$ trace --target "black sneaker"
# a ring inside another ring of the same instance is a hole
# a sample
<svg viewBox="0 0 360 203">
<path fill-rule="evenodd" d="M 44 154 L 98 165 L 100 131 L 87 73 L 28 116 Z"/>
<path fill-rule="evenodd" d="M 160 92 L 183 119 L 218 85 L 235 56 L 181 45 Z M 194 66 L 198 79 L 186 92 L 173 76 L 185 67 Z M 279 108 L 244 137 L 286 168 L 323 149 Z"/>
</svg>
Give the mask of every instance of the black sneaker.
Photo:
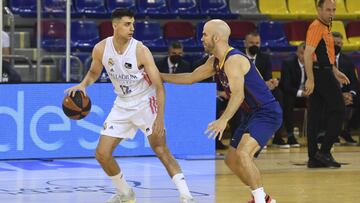
<svg viewBox="0 0 360 203">
<path fill-rule="evenodd" d="M 272 146 L 282 148 L 290 148 L 290 145 L 285 142 L 282 138 L 278 137 L 275 136 L 272 143 Z"/>
<path fill-rule="evenodd" d="M 316 159 L 320 162 L 326 166 L 324 167 L 331 168 L 340 168 L 341 166 L 341 164 L 335 161 L 331 154 L 326 154 L 319 152 L 317 152 L 315 156 L 315 160 Z"/>
<path fill-rule="evenodd" d="M 315 159 L 311 158 L 310 158 L 307 163 L 307 167 L 310 168 L 326 168 L 326 166 L 319 161 Z"/>
<path fill-rule="evenodd" d="M 336 138 L 334 142 L 335 147 L 336 146 L 340 146 L 341 144 L 339 137 L 336 137 Z"/>
<path fill-rule="evenodd" d="M 346 141 L 346 145 L 355 146 L 357 145 L 357 143 L 351 136 L 349 132 L 343 131 L 341 135 L 342 138 Z"/>
<path fill-rule="evenodd" d="M 288 143 L 290 147 L 292 147 L 296 148 L 300 147 L 300 145 L 297 141 L 295 137 L 296 136 L 289 136 L 288 139 L 287 145 Z"/>
</svg>

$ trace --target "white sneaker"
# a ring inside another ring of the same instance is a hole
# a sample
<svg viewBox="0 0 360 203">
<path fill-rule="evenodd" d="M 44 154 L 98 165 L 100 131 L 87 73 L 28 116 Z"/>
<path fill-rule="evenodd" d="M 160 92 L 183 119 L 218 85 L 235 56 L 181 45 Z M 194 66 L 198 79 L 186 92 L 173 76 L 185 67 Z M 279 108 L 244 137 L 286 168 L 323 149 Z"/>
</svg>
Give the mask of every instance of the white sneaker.
<svg viewBox="0 0 360 203">
<path fill-rule="evenodd" d="M 110 199 L 105 202 L 108 203 L 136 203 L 136 200 L 134 191 L 131 188 L 129 192 L 127 195 L 123 195 L 117 194 L 113 195 Z"/>
<path fill-rule="evenodd" d="M 183 195 L 181 195 L 180 198 L 180 202 L 183 203 L 195 203 L 194 198 L 192 197 L 187 196 Z"/>
</svg>

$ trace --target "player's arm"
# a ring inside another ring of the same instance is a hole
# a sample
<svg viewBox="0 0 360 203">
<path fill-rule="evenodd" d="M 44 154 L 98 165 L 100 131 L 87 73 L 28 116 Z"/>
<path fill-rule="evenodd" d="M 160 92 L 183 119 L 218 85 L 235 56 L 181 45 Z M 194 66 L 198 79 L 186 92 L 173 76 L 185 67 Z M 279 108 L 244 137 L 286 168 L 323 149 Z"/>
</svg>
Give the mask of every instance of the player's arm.
<svg viewBox="0 0 360 203">
<path fill-rule="evenodd" d="M 161 73 L 161 78 L 165 81 L 170 83 L 181 84 L 192 84 L 201 81 L 210 77 L 214 75 L 215 71 L 212 66 L 214 60 L 211 56 L 206 62 L 206 63 L 200 66 L 190 73 L 173 74 L 169 74 Z"/>
<path fill-rule="evenodd" d="M 102 61 L 103 53 L 104 48 L 105 44 L 100 42 L 94 48 L 92 54 L 92 62 L 89 70 L 85 77 L 80 84 L 81 85 L 85 87 L 89 86 L 90 85 L 96 81 L 99 77 L 102 71 L 103 67 Z"/>
<path fill-rule="evenodd" d="M 86 92 L 85 88 L 95 82 L 99 77 L 101 73 L 103 68 L 102 61 L 103 52 L 105 44 L 105 40 L 95 45 L 92 52 L 92 62 L 89 70 L 85 77 L 80 84 L 77 85 L 69 88 L 65 90 L 66 94 L 74 96 L 76 91 L 81 90 L 79 91 L 83 91 L 86 96 Z"/>
<path fill-rule="evenodd" d="M 239 55 L 236 55 L 229 57 L 227 61 L 225 63 L 224 69 L 227 76 L 231 92 L 231 96 L 229 100 L 228 104 L 224 112 L 220 118 L 220 119 L 224 119 L 225 121 L 229 121 L 233 116 L 239 108 L 243 101 L 245 97 L 244 94 L 244 88 L 245 74 L 249 71 L 250 67 L 250 62 L 244 57 Z"/>
<path fill-rule="evenodd" d="M 155 87 L 156 88 L 157 106 L 158 111 L 157 114 L 156 121 L 154 122 L 153 131 L 155 134 L 160 135 L 160 136 L 164 134 L 164 112 L 165 96 L 165 92 L 158 68 L 156 66 L 152 54 L 148 48 L 141 43 L 138 43 L 139 56 L 138 58 L 141 60 L 141 64 L 144 65 L 145 72 L 146 72 L 149 77 L 150 80 Z"/>
</svg>

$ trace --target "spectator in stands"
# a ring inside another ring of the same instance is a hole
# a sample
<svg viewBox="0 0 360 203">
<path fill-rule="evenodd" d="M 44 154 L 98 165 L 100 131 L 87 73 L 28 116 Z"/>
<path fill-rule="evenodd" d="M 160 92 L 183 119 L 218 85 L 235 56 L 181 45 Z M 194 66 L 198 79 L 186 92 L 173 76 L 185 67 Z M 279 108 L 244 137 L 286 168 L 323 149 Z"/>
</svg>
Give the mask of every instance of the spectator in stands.
<svg viewBox="0 0 360 203">
<path fill-rule="evenodd" d="M 250 61 L 254 62 L 261 75 L 265 81 L 267 85 L 272 92 L 273 95 L 280 104 L 283 107 L 283 96 L 281 90 L 278 88 L 279 80 L 275 78 L 272 78 L 272 64 L 270 58 L 270 56 L 260 51 L 260 43 L 261 41 L 259 33 L 254 31 L 249 33 L 245 37 L 244 46 L 245 44 L 245 52 L 248 57 Z M 290 146 L 282 139 L 281 132 L 281 127 L 275 134 L 273 141 L 273 146 L 284 148 L 289 148 Z"/>
<path fill-rule="evenodd" d="M 288 144 L 292 147 L 300 147 L 300 146 L 295 137 L 293 131 L 294 127 L 293 120 L 293 113 L 295 106 L 305 107 L 306 102 L 306 98 L 304 94 L 304 86 L 306 78 L 304 67 L 304 56 L 305 44 L 303 41 L 298 47 L 296 52 L 296 56 L 290 59 L 283 62 L 282 64 L 280 85 L 279 85 L 283 92 L 284 96 L 284 106 L 283 110 L 284 118 L 284 124 L 288 137 Z"/>
<path fill-rule="evenodd" d="M 340 135 L 346 142 L 347 144 L 352 145 L 357 145 L 356 141 L 351 137 L 350 132 L 350 128 L 349 124 L 354 114 L 359 108 L 360 105 L 358 96 L 359 92 L 358 85 L 358 80 L 356 76 L 355 70 L 355 66 L 350 57 L 342 53 L 341 49 L 343 45 L 343 37 L 341 33 L 337 32 L 333 32 L 334 41 L 335 47 L 335 53 L 336 61 L 335 63 L 338 69 L 342 72 L 349 78 L 350 84 L 346 85 L 342 85 L 341 88 L 342 93 L 346 108 L 345 111 L 345 119 L 342 131 Z"/>
<path fill-rule="evenodd" d="M 1 81 L 5 83 L 17 83 L 21 82 L 21 78 L 19 74 L 15 71 L 11 65 L 8 60 L 4 60 L 3 58 L 2 64 L 3 68 L 2 75 L 2 79 Z M 10 55 L 10 43 L 9 36 L 6 32 L 2 31 L 2 42 L 3 44 L 2 49 L 3 55 Z"/>
<path fill-rule="evenodd" d="M 183 47 L 181 43 L 177 41 L 173 41 L 169 47 L 168 52 L 168 56 L 167 56 L 160 60 L 156 62 L 156 64 L 158 68 L 161 73 L 181 73 L 192 72 L 192 70 L 189 62 L 185 61 L 183 58 Z"/>
</svg>

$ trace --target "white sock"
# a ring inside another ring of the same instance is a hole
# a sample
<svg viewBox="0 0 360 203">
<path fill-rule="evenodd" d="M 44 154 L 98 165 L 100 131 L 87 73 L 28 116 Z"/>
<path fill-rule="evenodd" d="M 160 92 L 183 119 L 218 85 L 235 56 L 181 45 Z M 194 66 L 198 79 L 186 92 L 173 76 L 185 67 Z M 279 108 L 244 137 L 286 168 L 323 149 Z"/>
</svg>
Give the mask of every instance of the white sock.
<svg viewBox="0 0 360 203">
<path fill-rule="evenodd" d="M 263 187 L 259 187 L 261 188 L 258 188 L 254 190 L 252 190 L 252 194 L 254 197 L 255 203 L 266 203 L 265 201 L 265 197 L 266 195 L 264 191 Z"/>
<path fill-rule="evenodd" d="M 118 193 L 124 195 L 128 194 L 131 188 L 130 187 L 126 181 L 121 171 L 120 173 L 114 176 L 109 176 L 116 188 Z"/>
<path fill-rule="evenodd" d="M 186 195 L 184 196 L 192 197 L 192 195 L 191 195 L 186 182 L 184 177 L 183 173 L 179 173 L 175 175 L 172 178 L 173 181 L 179 191 L 181 195 Z"/>
</svg>

